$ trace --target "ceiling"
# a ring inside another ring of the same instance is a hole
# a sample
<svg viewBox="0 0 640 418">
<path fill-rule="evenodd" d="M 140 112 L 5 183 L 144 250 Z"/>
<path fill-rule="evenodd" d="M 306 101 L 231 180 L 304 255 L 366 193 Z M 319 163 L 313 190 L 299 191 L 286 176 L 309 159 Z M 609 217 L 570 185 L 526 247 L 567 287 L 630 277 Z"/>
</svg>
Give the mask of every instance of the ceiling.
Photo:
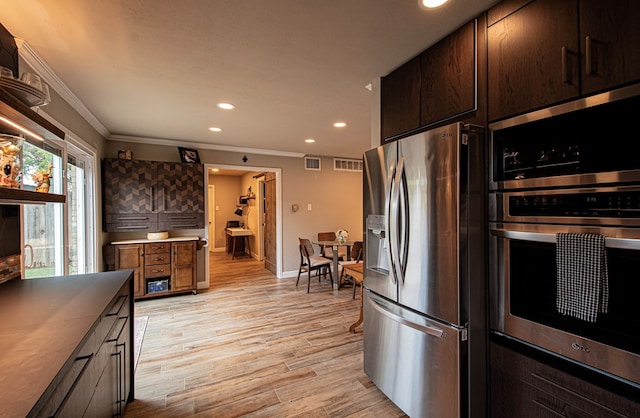
<svg viewBox="0 0 640 418">
<path fill-rule="evenodd" d="M 96 129 L 107 137 L 132 141 L 154 139 L 182 141 L 196 148 L 230 149 L 242 152 L 273 153 L 292 153 L 358 158 L 371 144 L 373 93 L 365 87 L 391 71 L 495 3 L 491 0 L 453 0 L 437 9 L 425 10 L 416 0 L 81 0 L 0 0 L 0 22 L 17 38 L 25 41 L 50 70 L 86 108 Z M 237 109 L 224 111 L 216 107 L 217 102 L 232 102 Z M 334 128 L 333 122 L 347 122 L 346 128 Z M 207 128 L 216 126 L 223 130 L 214 133 Z M 307 138 L 315 139 L 315 144 L 304 143 Z"/>
</svg>

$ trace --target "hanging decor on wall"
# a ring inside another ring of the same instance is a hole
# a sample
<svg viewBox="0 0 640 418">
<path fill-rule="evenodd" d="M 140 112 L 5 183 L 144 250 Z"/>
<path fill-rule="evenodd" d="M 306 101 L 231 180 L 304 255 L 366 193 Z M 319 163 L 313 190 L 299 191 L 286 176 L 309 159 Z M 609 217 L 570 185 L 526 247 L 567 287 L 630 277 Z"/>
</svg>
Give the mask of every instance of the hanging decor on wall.
<svg viewBox="0 0 640 418">
<path fill-rule="evenodd" d="M 197 150 L 180 147 L 178 147 L 178 149 L 180 156 L 181 161 L 187 163 L 200 163 L 200 160 L 199 155 Z"/>
</svg>

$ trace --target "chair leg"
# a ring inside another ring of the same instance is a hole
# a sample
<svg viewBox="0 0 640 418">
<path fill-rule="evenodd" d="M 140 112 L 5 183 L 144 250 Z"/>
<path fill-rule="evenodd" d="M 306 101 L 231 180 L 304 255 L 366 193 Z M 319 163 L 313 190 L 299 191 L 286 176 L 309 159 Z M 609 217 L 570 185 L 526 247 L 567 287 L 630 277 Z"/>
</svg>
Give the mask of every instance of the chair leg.
<svg viewBox="0 0 640 418">
<path fill-rule="evenodd" d="M 307 293 L 311 292 L 310 291 L 310 287 L 311 273 L 311 267 L 308 271 L 308 280 Z"/>
<path fill-rule="evenodd" d="M 296 287 L 297 287 L 300 279 L 301 273 L 302 270 L 300 268 L 299 270 L 296 283 Z"/>
<path fill-rule="evenodd" d="M 353 294 L 352 299 L 355 299 L 356 289 L 357 284 L 358 284 L 356 280 L 354 279 L 352 280 L 353 284 Z"/>
</svg>

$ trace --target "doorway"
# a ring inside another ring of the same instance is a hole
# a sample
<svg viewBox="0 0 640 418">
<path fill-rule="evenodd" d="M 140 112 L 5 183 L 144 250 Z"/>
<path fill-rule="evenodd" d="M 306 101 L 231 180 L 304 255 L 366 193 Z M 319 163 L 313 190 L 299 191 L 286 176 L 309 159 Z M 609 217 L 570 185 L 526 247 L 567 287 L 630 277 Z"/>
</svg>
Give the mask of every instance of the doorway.
<svg viewBox="0 0 640 418">
<path fill-rule="evenodd" d="M 240 177 L 250 173 L 257 173 L 252 177 L 256 182 L 256 201 L 255 210 L 258 215 L 256 219 L 256 224 L 250 227 L 255 234 L 251 247 L 255 251 L 253 255 L 259 260 L 264 260 L 267 268 L 267 256 L 269 265 L 268 269 L 280 278 L 282 274 L 281 224 L 282 220 L 281 189 L 281 169 L 266 167 L 255 167 L 207 164 L 205 180 L 208 192 L 215 181 L 215 176 L 236 176 Z M 225 218 L 224 205 L 228 203 L 228 193 L 224 200 L 219 195 L 224 192 L 223 188 L 216 187 L 213 195 L 208 193 L 207 204 L 207 226 L 208 242 L 205 271 L 210 275 L 210 251 L 222 251 L 220 244 L 216 245 L 216 241 L 220 242 L 224 227 L 221 223 Z M 265 182 L 269 185 L 267 195 L 263 186 Z M 240 188 L 236 193 L 243 194 L 244 189 Z M 242 221 L 247 221 L 245 216 Z M 213 220 L 217 218 L 217 223 Z"/>
</svg>

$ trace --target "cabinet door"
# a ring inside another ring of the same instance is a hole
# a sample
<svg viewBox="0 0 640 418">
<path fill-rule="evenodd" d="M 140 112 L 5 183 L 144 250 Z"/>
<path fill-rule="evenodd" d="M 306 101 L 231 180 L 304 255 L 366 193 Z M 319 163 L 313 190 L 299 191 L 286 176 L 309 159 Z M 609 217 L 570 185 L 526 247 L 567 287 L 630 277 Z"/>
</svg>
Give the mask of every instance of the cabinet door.
<svg viewBox="0 0 640 418">
<path fill-rule="evenodd" d="M 199 228 L 204 228 L 204 166 L 199 164 L 158 162 L 158 206 L 159 214 L 158 221 L 160 230 L 190 229 Z"/>
<path fill-rule="evenodd" d="M 526 112 L 576 97 L 579 93 L 579 47 L 577 21 L 578 11 L 578 0 L 557 1 L 553 0 L 536 0 L 491 25 L 488 30 L 488 114 L 491 121 Z"/>
<path fill-rule="evenodd" d="M 476 21 L 471 21 L 421 54 L 421 126 L 427 126 L 477 109 L 476 80 Z"/>
<path fill-rule="evenodd" d="M 120 244 L 115 246 L 115 270 L 133 269 L 134 273 L 133 279 L 134 287 L 134 296 L 139 297 L 144 295 L 144 259 L 143 244 Z"/>
<path fill-rule="evenodd" d="M 157 219 L 155 212 L 155 203 L 156 193 L 155 186 L 156 168 L 154 162 L 147 161 L 112 159 L 105 159 L 102 166 L 104 231 L 109 232 L 148 230 L 155 230 Z"/>
<path fill-rule="evenodd" d="M 202 164 L 176 163 L 158 162 L 157 180 L 158 184 L 158 211 L 166 213 L 204 213 L 204 169 Z"/>
<path fill-rule="evenodd" d="M 420 71 L 420 57 L 418 56 L 400 67 L 381 79 L 381 128 L 382 144 L 386 140 L 420 127 L 420 84 L 421 80 Z"/>
<path fill-rule="evenodd" d="M 636 0 L 580 0 L 580 32 L 583 51 L 581 58 L 584 74 L 582 78 L 582 94 L 588 94 L 608 89 L 629 82 L 640 80 L 640 23 L 640 3 Z"/>
<path fill-rule="evenodd" d="M 172 242 L 172 291 L 194 290 L 196 287 L 196 245 L 195 241 L 190 241 L 186 242 Z"/>
</svg>

